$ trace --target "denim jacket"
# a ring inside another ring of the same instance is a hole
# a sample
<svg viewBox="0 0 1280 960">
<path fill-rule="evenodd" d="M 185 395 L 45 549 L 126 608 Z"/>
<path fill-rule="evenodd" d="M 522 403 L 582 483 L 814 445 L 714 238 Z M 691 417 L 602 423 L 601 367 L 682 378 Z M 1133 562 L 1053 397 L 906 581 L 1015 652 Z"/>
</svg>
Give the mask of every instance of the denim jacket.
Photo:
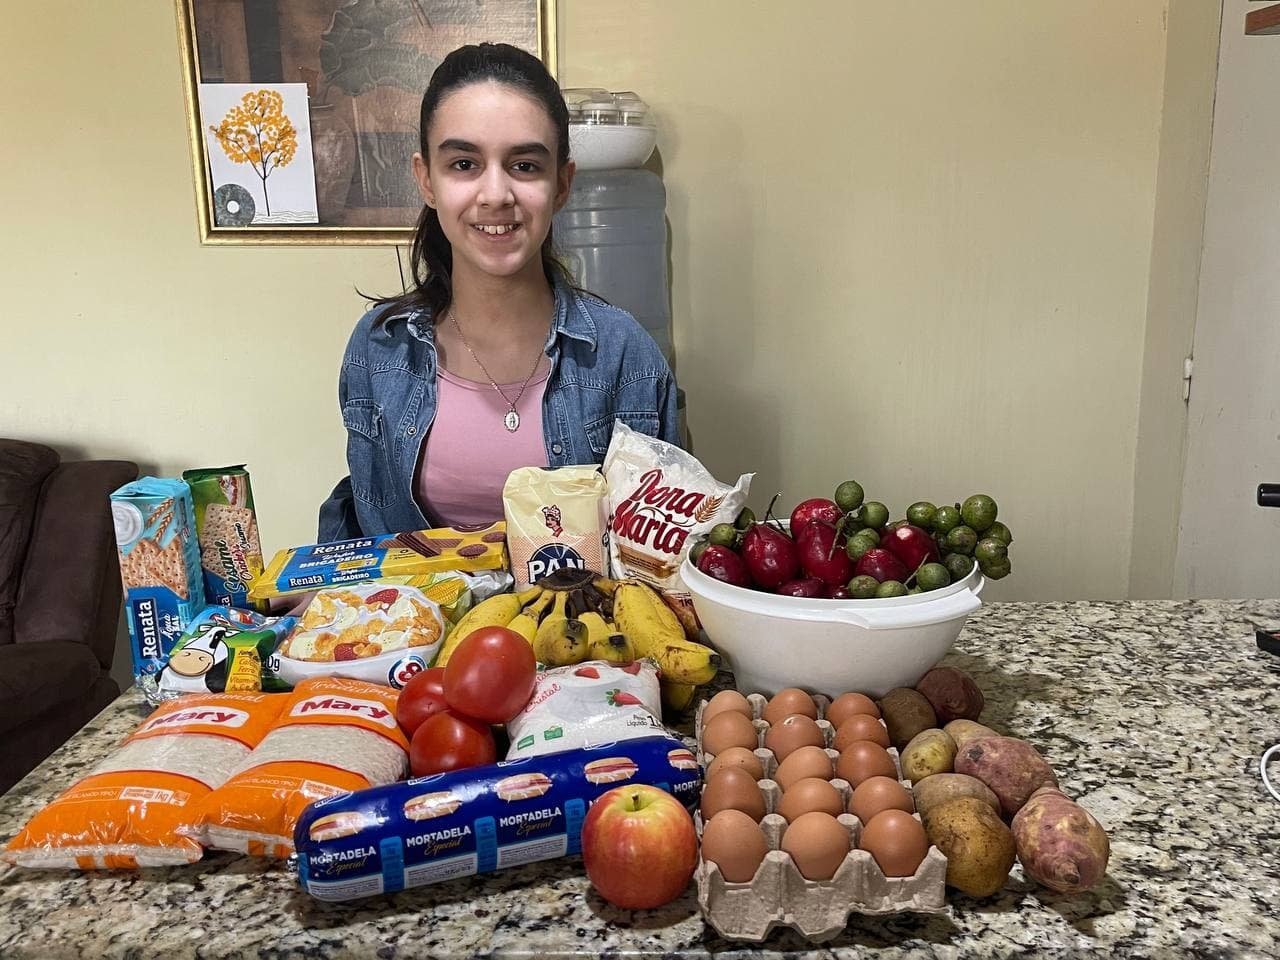
<svg viewBox="0 0 1280 960">
<path fill-rule="evenodd" d="M 415 472 L 437 408 L 436 354 L 432 319 L 422 309 L 396 312 L 392 306 L 375 306 L 360 319 L 348 343 L 339 378 L 339 400 L 347 438 L 348 477 L 341 481 L 319 511 L 319 542 L 423 529 L 429 526 L 415 498 Z M 554 285 L 555 315 L 545 350 L 551 364 L 543 400 L 543 428 L 547 462 L 552 467 L 603 462 L 615 421 L 670 442 L 678 443 L 675 379 L 658 346 L 630 314 L 597 298 L 561 284 Z"/>
</svg>

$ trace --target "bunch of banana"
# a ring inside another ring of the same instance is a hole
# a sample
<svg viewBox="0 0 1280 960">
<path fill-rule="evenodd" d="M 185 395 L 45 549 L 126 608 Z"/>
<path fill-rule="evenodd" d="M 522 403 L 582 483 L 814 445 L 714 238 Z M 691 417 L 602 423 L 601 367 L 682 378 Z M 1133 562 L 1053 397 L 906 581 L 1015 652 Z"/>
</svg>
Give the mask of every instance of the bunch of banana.
<svg viewBox="0 0 1280 960">
<path fill-rule="evenodd" d="M 614 620 L 620 630 L 633 643 L 637 656 L 650 658 L 657 662 L 663 675 L 669 682 L 694 686 L 710 682 L 720 667 L 720 656 L 710 648 L 687 639 L 684 629 L 676 615 L 656 591 L 641 582 L 628 580 L 618 583 L 613 595 Z"/>
<path fill-rule="evenodd" d="M 448 635 L 433 665 L 440 667 L 446 666 L 456 649 L 467 636 L 481 628 L 495 626 L 509 626 L 522 612 L 526 605 L 537 601 L 543 591 L 533 587 L 521 593 L 507 593 L 494 595 L 478 603 L 467 612 Z"/>
</svg>

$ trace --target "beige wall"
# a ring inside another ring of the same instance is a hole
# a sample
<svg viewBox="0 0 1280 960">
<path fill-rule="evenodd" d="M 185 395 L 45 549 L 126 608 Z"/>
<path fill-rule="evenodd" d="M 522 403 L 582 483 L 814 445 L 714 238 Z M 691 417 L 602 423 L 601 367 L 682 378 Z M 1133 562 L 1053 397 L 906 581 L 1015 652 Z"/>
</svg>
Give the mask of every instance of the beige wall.
<svg viewBox="0 0 1280 960">
<path fill-rule="evenodd" d="M 660 156 L 669 193 L 676 351 L 697 450 L 720 476 L 757 469 L 757 503 L 781 488 L 787 505 L 852 474 L 899 512 L 913 499 L 995 494 L 1016 533 L 1014 576 L 992 589 L 993 597 L 1123 596 L 1128 589 L 1133 490 L 1165 69 L 1164 0 L 884 4 L 880 2 L 743 3 L 738 0 L 560 0 L 561 78 L 566 85 L 597 83 L 640 91 L 661 114 Z M 385 291 L 398 282 L 391 249 L 201 247 L 197 241 L 173 11 L 167 3 L 23 6 L 1 38 L 6 220 L 0 251 L 6 297 L 0 376 L 0 434 L 42 439 L 86 455 L 131 457 L 164 474 L 195 464 L 250 463 L 268 549 L 311 536 L 316 506 L 343 470 L 343 436 L 333 396 L 340 349 L 361 305 L 352 286 Z"/>
</svg>

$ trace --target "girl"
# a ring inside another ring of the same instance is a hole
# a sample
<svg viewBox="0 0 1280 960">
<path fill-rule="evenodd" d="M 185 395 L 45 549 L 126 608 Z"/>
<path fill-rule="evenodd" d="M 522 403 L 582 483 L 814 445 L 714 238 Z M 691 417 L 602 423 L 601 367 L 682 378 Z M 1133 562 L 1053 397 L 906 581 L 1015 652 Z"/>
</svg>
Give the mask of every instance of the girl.
<svg viewBox="0 0 1280 960">
<path fill-rule="evenodd" d="M 501 487 L 513 468 L 602 462 L 615 421 L 677 443 L 675 380 L 657 345 L 629 314 L 575 288 L 553 253 L 551 219 L 569 197 L 575 167 L 569 157 L 567 109 L 557 85 L 538 58 L 509 45 L 488 43 L 455 49 L 435 71 L 420 106 L 420 151 L 412 156 L 413 173 L 424 201 L 411 250 L 413 287 L 401 296 L 377 301 L 356 325 L 342 364 L 338 393 L 347 434 L 349 473 L 320 510 L 319 536 L 323 542 L 445 525 L 486 524 L 503 518 Z"/>
</svg>

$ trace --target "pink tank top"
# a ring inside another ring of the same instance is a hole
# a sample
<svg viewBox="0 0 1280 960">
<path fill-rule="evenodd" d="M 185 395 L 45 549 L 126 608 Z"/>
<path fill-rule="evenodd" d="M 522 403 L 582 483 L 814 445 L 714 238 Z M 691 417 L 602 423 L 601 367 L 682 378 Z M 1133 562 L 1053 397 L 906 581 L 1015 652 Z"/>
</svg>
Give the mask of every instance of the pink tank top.
<svg viewBox="0 0 1280 960">
<path fill-rule="evenodd" d="M 542 410 L 547 374 L 529 384 L 516 406 L 521 422 L 516 432 L 508 432 L 503 421 L 509 408 L 490 384 L 461 379 L 440 367 L 437 374 L 437 411 L 425 445 L 415 485 L 418 502 L 431 524 L 447 526 L 488 524 L 504 518 L 502 489 L 509 472 L 520 466 L 548 466 L 543 433 Z M 509 398 L 520 391 L 521 383 L 501 386 Z"/>
</svg>

